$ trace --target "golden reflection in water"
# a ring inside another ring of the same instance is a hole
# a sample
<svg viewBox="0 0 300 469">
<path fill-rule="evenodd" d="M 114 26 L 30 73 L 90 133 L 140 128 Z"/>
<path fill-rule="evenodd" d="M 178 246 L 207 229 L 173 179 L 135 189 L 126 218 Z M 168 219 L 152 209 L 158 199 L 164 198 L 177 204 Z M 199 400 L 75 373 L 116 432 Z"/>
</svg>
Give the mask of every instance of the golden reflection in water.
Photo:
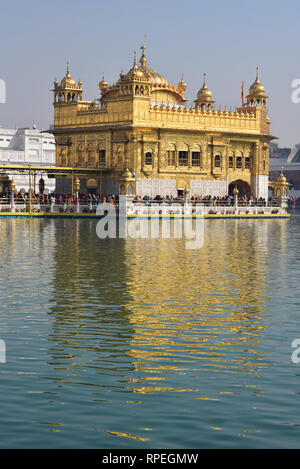
<svg viewBox="0 0 300 469">
<path fill-rule="evenodd" d="M 268 274 L 269 238 L 274 237 L 283 250 L 286 240 L 287 222 L 282 220 L 238 220 L 234 221 L 222 220 L 206 221 L 204 247 L 199 250 L 185 250 L 184 240 L 179 239 L 161 240 L 125 240 L 125 263 L 127 271 L 127 289 L 132 299 L 125 304 L 134 331 L 130 351 L 136 371 L 144 374 L 134 381 L 140 385 L 129 384 L 135 393 L 144 393 L 173 390 L 167 386 L 144 386 L 142 381 L 152 379 L 153 374 L 158 375 L 154 378 L 158 381 L 159 372 L 168 376 L 168 372 L 184 374 L 191 371 L 206 371 L 222 373 L 233 373 L 246 375 L 258 374 L 262 367 L 268 366 L 258 348 L 264 328 L 263 317 L 265 310 L 264 303 L 268 301 L 266 279 Z M 173 391 L 185 390 L 174 387 Z"/>
<path fill-rule="evenodd" d="M 45 221 L 30 220 L 26 223 L 12 223 L 6 220 L 5 229 L 11 240 L 11 252 L 18 257 L 20 246 L 18 239 L 21 231 L 28 245 L 28 253 L 50 246 L 54 262 L 53 297 L 50 313 L 53 317 L 53 332 L 48 336 L 55 346 L 50 363 L 58 370 L 81 369 L 80 350 L 85 348 L 84 341 L 93 335 L 102 335 L 107 323 L 111 328 L 111 312 L 106 316 L 105 308 L 119 306 L 113 317 L 117 327 L 109 330 L 105 342 L 109 354 L 120 342 L 124 356 L 130 357 L 136 378 L 128 377 L 126 389 L 136 393 L 147 394 L 160 391 L 175 392 L 197 392 L 197 386 L 184 386 L 170 382 L 172 375 L 184 376 L 193 371 L 248 375 L 259 374 L 261 368 L 269 366 L 258 347 L 264 327 L 263 317 L 268 296 L 266 282 L 268 274 L 269 240 L 273 239 L 280 250 L 286 248 L 287 220 L 210 220 L 205 222 L 205 240 L 203 248 L 198 250 L 185 250 L 185 239 L 141 239 L 109 240 L 100 260 L 95 250 L 105 242 L 95 237 L 95 223 L 75 220 Z M 89 341 L 88 348 L 103 351 L 103 346 L 96 346 L 97 342 Z M 59 345 L 71 347 L 72 351 L 56 352 Z M 213 399 L 217 396 L 196 396 L 205 399 Z M 121 329 L 126 335 L 126 340 L 120 339 Z M 68 382 L 70 378 L 61 378 L 61 385 Z M 102 368 L 109 370 L 109 364 L 102 364 Z M 115 361 L 116 367 L 119 359 L 115 354 Z M 99 363 L 92 363 L 96 369 Z"/>
<path fill-rule="evenodd" d="M 108 434 L 116 436 L 129 438 L 134 440 L 144 442 L 149 441 L 149 438 L 141 437 L 133 435 L 129 433 L 122 432 L 106 431 Z"/>
</svg>

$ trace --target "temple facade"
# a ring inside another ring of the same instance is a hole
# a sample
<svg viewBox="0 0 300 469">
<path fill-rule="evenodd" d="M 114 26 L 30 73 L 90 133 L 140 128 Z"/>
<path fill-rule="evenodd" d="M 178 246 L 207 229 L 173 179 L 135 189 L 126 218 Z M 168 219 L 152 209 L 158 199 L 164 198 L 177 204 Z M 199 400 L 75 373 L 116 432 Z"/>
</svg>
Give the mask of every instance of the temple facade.
<svg viewBox="0 0 300 469">
<path fill-rule="evenodd" d="M 231 193 L 236 185 L 240 193 L 264 198 L 268 198 L 269 143 L 274 138 L 270 133 L 270 122 L 267 110 L 267 96 L 256 71 L 256 78 L 240 108 L 233 110 L 217 109 L 212 94 L 207 85 L 206 76 L 192 107 L 187 107 L 185 94 L 187 86 L 183 77 L 177 86 L 171 85 L 164 77 L 148 66 L 144 44 L 138 64 L 135 53 L 132 67 L 125 75 L 122 71 L 115 84 L 109 85 L 103 77 L 99 84 L 100 96 L 92 102 L 83 100 L 82 81 L 76 82 L 71 76 L 68 64 L 66 74 L 60 83 L 55 79 L 53 92 L 54 96 L 54 124 L 51 129 L 56 141 L 56 166 L 99 168 L 99 176 L 81 178 L 80 191 L 114 194 L 125 191 L 121 176 L 129 172 L 132 182 L 127 188 L 128 192 L 143 196 L 167 195 L 175 197 L 188 190 L 190 195 L 205 195 L 222 196 Z M 57 190 L 71 191 L 71 180 L 66 177 L 57 181 Z"/>
</svg>

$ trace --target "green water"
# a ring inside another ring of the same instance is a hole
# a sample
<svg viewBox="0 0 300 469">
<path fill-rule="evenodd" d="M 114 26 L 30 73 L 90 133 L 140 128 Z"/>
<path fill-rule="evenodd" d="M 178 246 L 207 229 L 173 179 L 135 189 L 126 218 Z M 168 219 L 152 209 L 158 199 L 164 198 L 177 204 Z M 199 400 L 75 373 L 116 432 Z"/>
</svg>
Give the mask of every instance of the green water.
<svg viewBox="0 0 300 469">
<path fill-rule="evenodd" d="M 300 304 L 299 295 L 300 269 L 300 217 L 296 214 L 289 220 L 205 220 L 205 243 L 200 250 L 187 250 L 183 239 L 99 239 L 96 235 L 96 220 L 1 220 L 0 338 L 6 342 L 6 363 L 0 363 L 0 448 L 283 448 L 300 446 L 300 365 L 291 362 L 291 342 L 300 336 Z"/>
</svg>

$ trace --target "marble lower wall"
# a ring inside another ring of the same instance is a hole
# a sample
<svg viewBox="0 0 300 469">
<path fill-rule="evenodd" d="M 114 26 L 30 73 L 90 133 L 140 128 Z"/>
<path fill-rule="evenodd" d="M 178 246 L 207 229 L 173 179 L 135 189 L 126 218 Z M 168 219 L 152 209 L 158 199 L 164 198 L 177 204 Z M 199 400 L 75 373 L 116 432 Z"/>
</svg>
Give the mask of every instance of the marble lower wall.
<svg viewBox="0 0 300 469">
<path fill-rule="evenodd" d="M 267 200 L 268 196 L 268 176 L 264 175 L 252 175 L 251 182 L 251 191 L 254 197 L 260 198 L 261 197 Z"/>
<path fill-rule="evenodd" d="M 222 197 L 228 195 L 228 186 L 227 181 L 206 181 L 192 180 L 190 183 L 190 196 L 195 195 L 204 197 L 209 195 L 218 197 Z"/>
<path fill-rule="evenodd" d="M 142 197 L 145 195 L 150 195 L 148 196 L 154 197 L 157 195 L 165 196 L 167 195 L 175 197 L 177 196 L 176 179 L 171 180 L 153 179 L 137 179 L 136 184 L 136 194 Z"/>
<path fill-rule="evenodd" d="M 154 197 L 157 195 L 165 196 L 167 195 L 175 197 L 178 195 L 177 189 L 184 189 L 184 187 L 178 187 L 175 179 L 170 180 L 148 179 L 137 179 L 136 184 L 136 194 L 140 196 L 148 195 Z M 191 195 L 196 195 L 205 196 L 209 195 L 221 197 L 227 195 L 228 191 L 228 185 L 226 181 L 205 181 L 193 180 L 190 182 L 189 193 Z"/>
</svg>

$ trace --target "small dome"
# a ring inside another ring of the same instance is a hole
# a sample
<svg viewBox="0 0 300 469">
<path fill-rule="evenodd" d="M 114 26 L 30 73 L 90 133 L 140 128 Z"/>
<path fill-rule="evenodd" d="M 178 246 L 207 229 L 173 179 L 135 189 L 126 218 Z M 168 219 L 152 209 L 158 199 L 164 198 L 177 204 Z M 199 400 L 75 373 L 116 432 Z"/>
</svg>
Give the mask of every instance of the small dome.
<svg viewBox="0 0 300 469">
<path fill-rule="evenodd" d="M 286 184 L 287 182 L 287 180 L 283 173 L 283 169 L 281 172 L 281 173 L 276 182 L 283 184 Z"/>
<path fill-rule="evenodd" d="M 256 70 L 256 79 L 254 83 L 250 86 L 249 90 L 249 94 L 257 96 L 257 95 L 262 96 L 266 95 L 265 94 L 265 89 L 258 77 L 258 67 Z"/>
<path fill-rule="evenodd" d="M 254 83 L 250 86 L 249 90 L 250 94 L 263 94 L 265 93 L 265 89 L 261 82 L 257 79 L 256 79 Z"/>
<path fill-rule="evenodd" d="M 208 88 L 206 84 L 206 74 L 204 74 L 204 82 L 202 88 L 199 90 L 197 95 L 198 99 L 201 98 L 206 97 L 210 98 L 212 97 L 212 93 Z"/>
<path fill-rule="evenodd" d="M 76 86 L 76 81 L 71 77 L 69 69 L 69 62 L 67 62 L 67 68 L 66 75 L 61 81 L 60 85 L 63 89 L 64 88 L 71 86 L 71 87 Z"/>
<path fill-rule="evenodd" d="M 125 170 L 121 175 L 120 179 L 123 181 L 130 181 L 134 179 L 134 177 L 132 173 L 129 169 L 128 166 L 128 162 L 126 162 L 126 168 Z"/>
<path fill-rule="evenodd" d="M 104 74 L 102 75 L 102 79 L 99 83 L 99 88 L 102 93 L 108 88 L 108 84 L 105 80 L 104 78 Z"/>
<path fill-rule="evenodd" d="M 212 105 L 214 102 L 212 98 L 212 93 L 208 88 L 206 84 L 206 74 L 204 74 L 204 82 L 202 88 L 198 91 L 197 96 L 197 100 L 195 101 L 196 105 L 202 104 L 207 105 Z"/>
</svg>

